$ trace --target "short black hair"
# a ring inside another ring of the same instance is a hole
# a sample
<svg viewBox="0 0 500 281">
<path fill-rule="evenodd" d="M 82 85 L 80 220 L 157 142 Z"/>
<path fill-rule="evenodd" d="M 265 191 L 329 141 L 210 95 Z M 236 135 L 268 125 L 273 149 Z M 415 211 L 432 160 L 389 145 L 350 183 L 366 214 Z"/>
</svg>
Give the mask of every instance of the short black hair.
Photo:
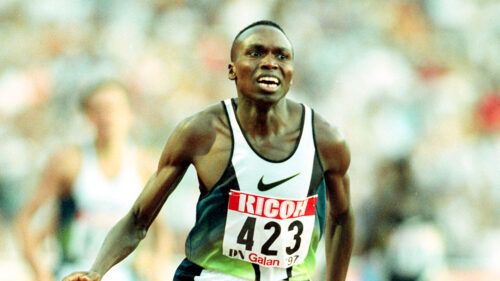
<svg viewBox="0 0 500 281">
<path fill-rule="evenodd" d="M 238 32 L 234 39 L 232 43 L 230 55 L 231 57 L 231 61 L 233 61 L 234 57 L 234 49 L 237 41 L 242 34 L 249 29 L 260 25 L 273 27 L 277 29 L 283 33 L 288 40 L 288 37 L 285 32 L 280 25 L 273 21 L 269 20 L 259 20 L 248 25 Z"/>
</svg>

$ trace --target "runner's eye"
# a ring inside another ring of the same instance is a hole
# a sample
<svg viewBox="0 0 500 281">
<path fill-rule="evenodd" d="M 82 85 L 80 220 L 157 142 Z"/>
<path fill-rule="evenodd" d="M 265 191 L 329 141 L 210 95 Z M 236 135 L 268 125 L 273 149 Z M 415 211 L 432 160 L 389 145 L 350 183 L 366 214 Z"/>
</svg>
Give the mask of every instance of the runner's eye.
<svg viewBox="0 0 500 281">
<path fill-rule="evenodd" d="M 284 60 L 288 60 L 290 59 L 290 55 L 286 53 L 283 53 L 279 52 L 281 53 L 276 54 L 276 58 L 279 60 L 284 61 Z"/>
<path fill-rule="evenodd" d="M 250 57 L 252 57 L 256 58 L 260 57 L 264 55 L 264 48 L 261 46 L 250 46 L 248 49 L 246 54 Z"/>
<path fill-rule="evenodd" d="M 262 52 L 258 50 L 251 50 L 248 54 L 250 55 L 248 56 L 254 57 L 258 57 L 262 55 Z"/>
<path fill-rule="evenodd" d="M 278 54 L 276 57 L 280 60 L 286 60 L 287 58 L 287 56 L 282 54 Z"/>
</svg>

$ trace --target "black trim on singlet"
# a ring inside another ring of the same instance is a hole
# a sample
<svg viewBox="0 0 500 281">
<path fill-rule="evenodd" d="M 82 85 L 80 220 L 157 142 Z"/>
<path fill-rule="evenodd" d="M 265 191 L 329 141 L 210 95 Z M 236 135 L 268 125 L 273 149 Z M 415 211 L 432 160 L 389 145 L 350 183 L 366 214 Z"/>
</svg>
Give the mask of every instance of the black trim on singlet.
<svg viewBox="0 0 500 281">
<path fill-rule="evenodd" d="M 287 270 L 287 279 L 284 280 L 289 280 L 290 277 L 291 279 L 292 275 L 292 268 L 294 267 L 288 267 Z"/>
<path fill-rule="evenodd" d="M 252 264 L 253 267 L 255 272 L 255 281 L 260 281 L 260 266 L 257 264 Z M 283 280 L 285 281 L 289 281 L 289 280 L 292 276 L 293 267 L 290 267 L 286 268 L 287 278 Z"/>
<path fill-rule="evenodd" d="M 173 278 L 173 281 L 194 281 L 194 278 L 201 275 L 203 268 L 195 264 L 187 259 L 184 259 L 178 267 Z"/>
<path fill-rule="evenodd" d="M 258 264 L 252 264 L 252 266 L 255 272 L 255 281 L 260 281 L 260 268 Z"/>
<path fill-rule="evenodd" d="M 323 179 L 324 172 L 321 165 L 318 154 L 316 150 L 315 154 L 312 171 L 310 183 L 309 188 L 307 195 L 308 196 L 312 196 L 318 193 L 318 189 Z"/>
<path fill-rule="evenodd" d="M 233 127 L 232 129 L 229 113 L 226 107 L 226 105 L 224 101 L 221 101 L 222 106 L 224 110 L 227 120 L 228 124 L 231 134 L 231 151 L 228 163 L 228 166 L 230 162 L 231 162 L 235 146 L 234 136 Z"/>
<path fill-rule="evenodd" d="M 71 235 L 69 235 L 71 226 L 74 219 L 78 211 L 77 203 L 73 194 L 70 194 L 65 196 L 60 197 L 58 201 L 58 222 L 59 222 L 56 233 L 57 235 L 57 240 L 61 248 L 61 252 L 60 263 L 70 263 L 75 261 L 76 257 L 71 256 L 69 246 Z"/>
<path fill-rule="evenodd" d="M 312 121 L 312 122 L 313 142 L 315 147 L 316 154 L 316 158 L 318 158 L 318 161 L 322 171 L 324 172 L 324 168 L 321 162 L 321 160 L 319 156 L 319 152 L 317 144 L 316 136 L 315 121 L 315 114 L 314 110 L 311 109 Z"/>
<path fill-rule="evenodd" d="M 289 155 L 283 159 L 279 160 L 273 160 L 266 157 L 259 153 L 251 144 L 247 136 L 243 130 L 240 122 L 236 113 L 237 108 L 236 99 L 232 98 L 234 99 L 231 99 L 231 103 L 233 107 L 234 116 L 238 124 L 240 131 L 242 134 L 248 145 L 256 155 L 266 161 L 273 163 L 281 163 L 286 161 L 292 157 L 295 153 L 298 148 L 301 141 L 303 132 L 305 117 L 305 106 L 302 104 L 300 104 L 302 109 L 301 123 L 299 136 L 294 148 L 290 154 L 291 155 Z"/>
</svg>

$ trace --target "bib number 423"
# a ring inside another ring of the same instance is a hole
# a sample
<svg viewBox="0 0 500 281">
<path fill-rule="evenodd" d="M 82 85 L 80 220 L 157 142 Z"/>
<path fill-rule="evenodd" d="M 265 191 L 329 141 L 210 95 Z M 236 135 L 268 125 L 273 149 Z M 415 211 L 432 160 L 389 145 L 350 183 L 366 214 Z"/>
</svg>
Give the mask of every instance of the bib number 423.
<svg viewBox="0 0 500 281">
<path fill-rule="evenodd" d="M 245 246 L 245 250 L 249 251 L 253 251 L 254 240 L 255 226 L 257 218 L 248 216 L 242 228 L 237 237 L 237 243 L 241 244 Z M 278 250 L 271 248 L 273 244 L 280 235 L 282 231 L 280 224 L 274 221 L 268 221 L 264 226 L 264 230 L 272 230 L 271 234 L 267 240 L 265 241 L 260 250 L 260 253 L 270 256 L 275 256 L 278 254 Z M 301 238 L 301 234 L 303 233 L 304 227 L 301 221 L 296 220 L 290 223 L 287 230 L 294 233 L 293 238 L 294 244 L 291 246 L 287 246 L 285 249 L 287 255 L 293 255 L 300 247 L 302 239 Z"/>
</svg>

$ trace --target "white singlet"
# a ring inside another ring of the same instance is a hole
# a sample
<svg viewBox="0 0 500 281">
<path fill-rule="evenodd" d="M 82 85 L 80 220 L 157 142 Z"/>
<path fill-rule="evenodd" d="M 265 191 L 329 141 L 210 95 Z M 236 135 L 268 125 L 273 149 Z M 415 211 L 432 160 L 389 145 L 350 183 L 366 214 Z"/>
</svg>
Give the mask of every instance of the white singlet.
<svg viewBox="0 0 500 281">
<path fill-rule="evenodd" d="M 75 270 L 79 271 L 89 269 L 97 255 L 106 235 L 113 225 L 127 213 L 142 189 L 142 181 L 137 167 L 136 152 L 134 148 L 126 146 L 123 152 L 119 172 L 114 178 L 108 178 L 101 169 L 93 143 L 81 146 L 82 160 L 80 170 L 73 187 L 73 195 L 76 205 L 77 212 L 71 227 L 69 247 L 69 254 L 76 260 L 70 264 L 63 263 L 57 274 L 63 276 Z M 130 281 L 135 280 L 132 273 L 130 259 L 126 259 L 112 268 L 104 277 L 102 281 Z"/>
</svg>

